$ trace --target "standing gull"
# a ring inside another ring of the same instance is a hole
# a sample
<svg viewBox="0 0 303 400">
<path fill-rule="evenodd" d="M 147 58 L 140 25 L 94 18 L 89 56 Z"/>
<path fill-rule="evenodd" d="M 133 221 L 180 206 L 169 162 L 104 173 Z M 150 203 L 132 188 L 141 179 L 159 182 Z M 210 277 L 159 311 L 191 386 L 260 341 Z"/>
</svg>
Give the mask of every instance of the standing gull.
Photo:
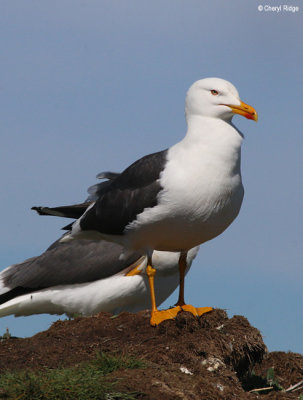
<svg viewBox="0 0 303 400">
<path fill-rule="evenodd" d="M 201 315 L 211 308 L 196 308 L 184 302 L 184 272 L 187 264 L 186 259 L 189 249 L 214 238 L 222 233 L 233 221 L 239 213 L 244 193 L 241 177 L 240 164 L 241 146 L 243 135 L 232 123 L 232 117 L 237 114 L 256 121 L 258 116 L 254 108 L 241 101 L 237 90 L 230 82 L 217 78 L 207 78 L 195 82 L 188 91 L 185 104 L 185 114 L 188 127 L 186 135 L 181 141 L 166 150 L 145 156 L 131 165 L 109 183 L 104 189 L 99 191 L 97 200 L 90 205 L 79 219 L 73 224 L 71 232 L 61 240 L 67 241 L 79 238 L 90 239 L 103 239 L 115 242 L 134 250 L 144 250 L 148 259 L 147 273 L 149 278 L 152 305 L 151 324 L 156 325 L 167 319 L 174 318 L 181 309 L 189 311 L 194 315 Z M 156 304 L 154 289 L 154 278 L 157 266 L 152 261 L 153 250 L 180 252 L 179 262 L 180 280 L 179 298 L 175 308 L 158 311 Z"/>
</svg>

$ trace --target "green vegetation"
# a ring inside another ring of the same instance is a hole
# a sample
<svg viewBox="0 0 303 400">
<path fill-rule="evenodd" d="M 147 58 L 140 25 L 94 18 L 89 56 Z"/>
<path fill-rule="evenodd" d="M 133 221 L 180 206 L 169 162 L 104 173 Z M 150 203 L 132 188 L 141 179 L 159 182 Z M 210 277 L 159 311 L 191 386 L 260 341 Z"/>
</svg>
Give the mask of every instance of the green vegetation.
<svg viewBox="0 0 303 400">
<path fill-rule="evenodd" d="M 11 335 L 8 328 L 6 328 L 6 332 L 1 336 L 0 337 L 0 341 L 6 340 L 11 338 Z"/>
<path fill-rule="evenodd" d="M 116 370 L 123 369 L 131 369 L 144 368 L 145 365 L 143 361 L 123 356 L 112 356 L 101 353 L 92 361 L 80 364 L 74 367 L 57 369 L 52 370 L 48 369 L 34 372 L 32 370 L 0 373 L 0 399 L 13 400 L 13 399 L 24 400 L 117 400 L 135 400 L 140 393 L 120 393 L 115 390 L 115 383 L 111 382 L 107 375 Z"/>
<path fill-rule="evenodd" d="M 272 386 L 275 391 L 279 391 L 284 389 L 283 388 L 279 383 L 278 379 L 275 377 L 275 373 L 274 368 L 269 368 L 267 371 L 267 377 L 266 375 L 267 382 L 268 382 L 270 386 Z"/>
<path fill-rule="evenodd" d="M 274 368 L 269 368 L 266 374 L 266 378 L 255 374 L 253 370 L 242 377 L 241 381 L 243 389 L 246 391 L 257 392 L 255 393 L 263 394 L 268 393 L 272 391 L 284 391 L 283 387 L 279 383 L 278 379 L 276 378 Z"/>
</svg>

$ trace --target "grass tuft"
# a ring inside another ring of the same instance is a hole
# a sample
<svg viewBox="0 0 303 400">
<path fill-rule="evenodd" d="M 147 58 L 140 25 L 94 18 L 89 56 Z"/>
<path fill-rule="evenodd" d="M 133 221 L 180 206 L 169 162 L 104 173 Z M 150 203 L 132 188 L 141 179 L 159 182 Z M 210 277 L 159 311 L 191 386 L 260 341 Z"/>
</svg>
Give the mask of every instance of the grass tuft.
<svg viewBox="0 0 303 400">
<path fill-rule="evenodd" d="M 24 371 L 8 372 L 0 374 L 0 399 L 13 400 L 11 399 L 26 400 L 113 400 L 119 399 L 124 400 L 133 400 L 137 398 L 140 393 L 120 393 L 115 390 L 115 383 L 109 381 L 107 375 L 116 370 L 129 368 L 134 369 L 145 367 L 145 362 L 124 356 L 113 356 L 102 353 L 97 355 L 96 359 L 86 363 L 82 363 L 75 367 L 40 371 Z"/>
<path fill-rule="evenodd" d="M 266 378 L 269 384 L 269 385 L 273 387 L 275 391 L 279 391 L 283 390 L 283 388 L 279 383 L 278 379 L 276 378 L 274 368 L 272 367 L 267 370 L 267 374 Z"/>
</svg>

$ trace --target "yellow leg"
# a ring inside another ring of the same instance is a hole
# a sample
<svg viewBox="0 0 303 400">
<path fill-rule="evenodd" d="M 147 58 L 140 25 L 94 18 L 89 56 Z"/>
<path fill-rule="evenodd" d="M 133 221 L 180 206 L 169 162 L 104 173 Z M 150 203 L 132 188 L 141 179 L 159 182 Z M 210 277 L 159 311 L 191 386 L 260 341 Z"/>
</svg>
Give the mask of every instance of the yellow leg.
<svg viewBox="0 0 303 400">
<path fill-rule="evenodd" d="M 135 267 L 128 272 L 125 276 L 131 276 L 140 275 L 142 271 L 140 267 L 142 266 L 139 265 Z"/>
<path fill-rule="evenodd" d="M 142 264 L 145 260 L 145 258 L 146 257 L 142 256 L 136 262 L 131 265 L 130 266 L 127 273 L 126 272 L 125 276 L 131 276 L 140 275 L 142 272 Z"/>
<path fill-rule="evenodd" d="M 149 263 L 146 269 L 146 272 L 148 276 L 150 290 L 151 302 L 151 318 L 150 323 L 153 327 L 161 323 L 162 321 L 175 318 L 177 314 L 182 309 L 179 307 L 175 307 L 171 309 L 158 311 L 156 304 L 155 292 L 154 287 L 154 278 L 156 273 L 156 269 L 154 269 Z"/>
<path fill-rule="evenodd" d="M 155 269 L 150 265 L 148 265 L 146 269 L 146 272 L 148 276 L 150 291 L 151 300 L 152 312 L 157 311 L 156 300 L 155 296 L 154 283 L 154 278 L 156 273 L 156 269 Z"/>
<path fill-rule="evenodd" d="M 146 272 L 148 276 L 150 290 L 151 302 L 151 318 L 150 323 L 152 326 L 156 326 L 165 320 L 174 319 L 181 310 L 186 311 L 192 313 L 195 317 L 200 316 L 212 310 L 212 307 L 202 307 L 196 308 L 191 305 L 185 304 L 184 297 L 184 282 L 185 272 L 187 265 L 187 252 L 182 252 L 179 259 L 180 282 L 179 295 L 178 301 L 175 306 L 175 307 L 165 310 L 160 311 L 157 309 L 154 286 L 154 278 L 156 273 L 156 269 L 151 266 L 150 260 L 148 261 L 148 265 L 146 269 Z"/>
</svg>

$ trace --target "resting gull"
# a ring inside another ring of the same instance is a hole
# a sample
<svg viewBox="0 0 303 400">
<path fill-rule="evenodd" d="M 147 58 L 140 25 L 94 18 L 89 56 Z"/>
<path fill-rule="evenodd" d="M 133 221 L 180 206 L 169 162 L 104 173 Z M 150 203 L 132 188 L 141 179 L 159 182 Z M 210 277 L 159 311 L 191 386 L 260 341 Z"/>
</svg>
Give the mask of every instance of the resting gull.
<svg viewBox="0 0 303 400">
<path fill-rule="evenodd" d="M 82 315 L 88 316 L 103 311 L 117 314 L 123 311 L 134 312 L 150 308 L 150 301 L 148 279 L 146 273 L 147 259 L 143 252 L 128 250 L 117 244 L 105 241 L 80 240 L 64 243 L 57 240 L 41 255 L 10 266 L 0 273 L 0 318 L 8 315 L 23 316 L 45 313 L 53 314 Z M 156 286 L 157 304 L 160 305 L 177 287 L 179 283 L 179 270 L 178 265 L 179 253 L 154 251 L 153 256 L 153 261 L 157 266 L 158 272 Z M 198 247 L 189 251 L 187 260 L 189 268 L 198 251 Z"/>
<path fill-rule="evenodd" d="M 55 242 L 41 255 L 10 266 L 0 273 L 0 317 L 12 314 L 19 316 L 46 313 L 52 314 L 83 315 L 88 316 L 103 311 L 117 314 L 123 311 L 136 312 L 150 307 L 150 302 L 148 280 L 146 273 L 147 257 L 142 251 L 133 251 L 111 242 L 97 240 L 76 240 L 65 243 L 61 243 L 60 239 Z M 157 305 L 161 305 L 177 287 L 179 282 L 179 270 L 178 265 L 179 253 L 155 251 L 153 255 L 153 262 L 157 265 L 158 273 L 156 285 Z M 89 195 L 81 207 L 84 209 L 97 199 L 98 193 L 108 185 L 110 181 L 104 181 L 88 188 Z M 119 173 L 103 172 L 96 175 L 100 179 L 112 180 L 117 177 Z M 198 246 L 188 252 L 188 271 L 198 251 Z M 80 209 L 77 205 L 69 211 L 65 210 L 65 215 L 76 219 Z M 49 215 L 62 215 L 46 208 L 37 210 L 40 214 Z"/>
</svg>

